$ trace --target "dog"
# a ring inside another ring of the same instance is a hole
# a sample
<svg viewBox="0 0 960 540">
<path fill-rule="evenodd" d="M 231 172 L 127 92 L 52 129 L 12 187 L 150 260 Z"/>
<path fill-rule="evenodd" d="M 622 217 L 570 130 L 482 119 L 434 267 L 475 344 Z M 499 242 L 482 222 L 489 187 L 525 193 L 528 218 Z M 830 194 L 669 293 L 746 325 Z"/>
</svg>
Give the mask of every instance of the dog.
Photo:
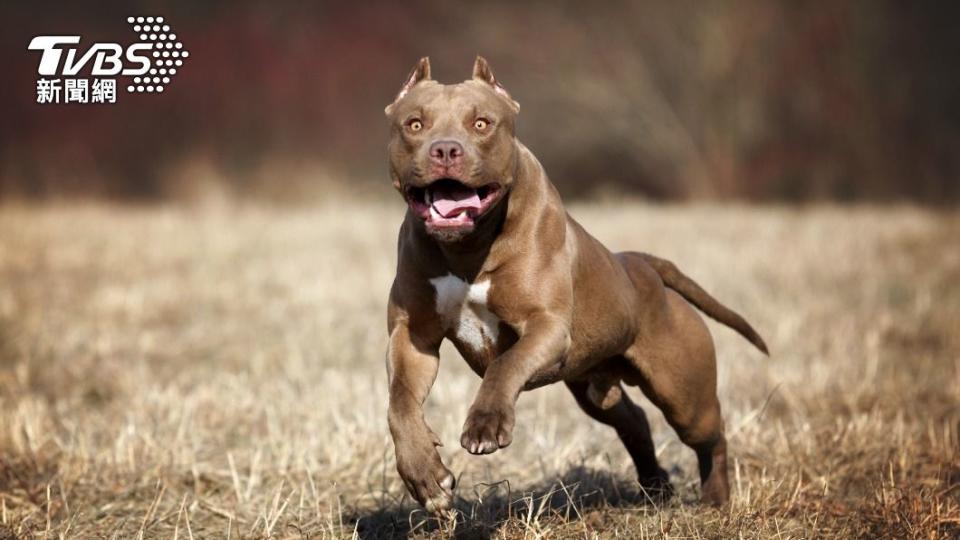
<svg viewBox="0 0 960 540">
<path fill-rule="evenodd" d="M 397 469 L 410 494 L 431 513 L 451 508 L 455 480 L 435 449 L 441 443 L 425 421 L 422 407 L 438 372 L 440 343 L 448 338 L 482 380 L 463 427 L 460 445 L 472 454 L 488 454 L 511 445 L 518 393 L 563 380 L 581 408 L 595 420 L 614 428 L 635 464 L 640 485 L 650 493 L 671 493 L 668 475 L 658 464 L 647 418 L 622 389 L 622 384 L 637 386 L 663 413 L 682 441 L 697 453 L 703 502 L 722 506 L 729 497 L 724 429 L 717 392 L 715 351 L 710 333 L 694 307 L 738 332 L 767 355 L 767 348 L 761 337 L 742 317 L 717 301 L 668 261 L 640 252 L 611 253 L 565 212 L 560 196 L 536 158 L 514 135 L 519 105 L 496 79 L 486 59 L 476 58 L 471 80 L 447 86 L 432 80 L 429 58 L 420 58 L 393 102 L 384 109 L 392 129 L 388 146 L 390 179 L 408 205 L 399 233 L 397 273 L 389 295 L 387 368 L 389 381 L 388 423 L 395 447 Z"/>
</svg>

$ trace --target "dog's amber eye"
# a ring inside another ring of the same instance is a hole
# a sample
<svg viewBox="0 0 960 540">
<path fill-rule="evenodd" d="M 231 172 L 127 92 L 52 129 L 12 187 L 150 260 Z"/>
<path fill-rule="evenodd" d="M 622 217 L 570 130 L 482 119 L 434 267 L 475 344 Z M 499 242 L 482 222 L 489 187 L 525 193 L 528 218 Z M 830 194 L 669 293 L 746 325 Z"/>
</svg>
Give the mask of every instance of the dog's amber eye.
<svg viewBox="0 0 960 540">
<path fill-rule="evenodd" d="M 417 119 L 416 119 L 409 121 L 408 126 L 410 130 L 415 132 L 420 131 L 423 127 L 423 125 L 421 121 Z"/>
<path fill-rule="evenodd" d="M 478 131 L 482 131 L 486 129 L 489 125 L 489 121 L 485 119 L 481 118 L 475 120 L 474 126 Z"/>
</svg>

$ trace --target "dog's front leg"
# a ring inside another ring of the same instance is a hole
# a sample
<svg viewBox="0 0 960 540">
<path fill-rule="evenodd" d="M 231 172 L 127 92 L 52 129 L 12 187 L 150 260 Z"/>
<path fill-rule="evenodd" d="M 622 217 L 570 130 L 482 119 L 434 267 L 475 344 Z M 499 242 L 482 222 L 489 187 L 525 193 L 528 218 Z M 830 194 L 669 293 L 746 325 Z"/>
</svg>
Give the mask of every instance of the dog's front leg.
<svg viewBox="0 0 960 540">
<path fill-rule="evenodd" d="M 439 362 L 439 346 L 418 345 L 411 335 L 407 325 L 400 321 L 391 331 L 387 357 L 387 365 L 389 380 L 389 399 L 388 422 L 394 443 L 398 471 L 408 490 L 428 511 L 435 512 L 449 508 L 452 502 L 452 490 L 454 486 L 454 476 L 443 464 L 435 447 L 441 444 L 424 419 L 422 406 L 436 378 Z"/>
<path fill-rule="evenodd" d="M 529 380 L 539 371 L 563 360 L 570 346 L 570 336 L 569 327 L 565 319 L 551 314 L 543 313 L 526 321 L 520 339 L 507 351 L 487 367 L 478 393 L 469 411 L 461 438 L 462 447 L 474 454 L 489 454 L 512 443 L 512 432 L 514 424 L 514 407 L 519 394 Z"/>
</svg>

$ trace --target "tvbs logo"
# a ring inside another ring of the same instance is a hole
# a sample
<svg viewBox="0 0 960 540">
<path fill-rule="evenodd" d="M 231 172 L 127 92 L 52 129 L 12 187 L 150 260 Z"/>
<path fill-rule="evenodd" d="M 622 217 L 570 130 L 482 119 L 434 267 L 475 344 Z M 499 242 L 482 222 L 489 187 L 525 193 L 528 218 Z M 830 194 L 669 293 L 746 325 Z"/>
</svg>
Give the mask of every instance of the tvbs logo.
<svg viewBox="0 0 960 540">
<path fill-rule="evenodd" d="M 37 103 L 115 103 L 117 98 L 117 76 L 130 78 L 125 90 L 131 93 L 162 93 L 190 54 L 162 17 L 127 17 L 128 22 L 140 40 L 125 47 L 117 43 L 94 43 L 83 51 L 81 47 L 81 35 L 46 35 L 34 37 L 28 45 L 29 50 L 40 51 L 37 86 Z M 77 77 L 87 73 L 91 77 Z"/>
</svg>

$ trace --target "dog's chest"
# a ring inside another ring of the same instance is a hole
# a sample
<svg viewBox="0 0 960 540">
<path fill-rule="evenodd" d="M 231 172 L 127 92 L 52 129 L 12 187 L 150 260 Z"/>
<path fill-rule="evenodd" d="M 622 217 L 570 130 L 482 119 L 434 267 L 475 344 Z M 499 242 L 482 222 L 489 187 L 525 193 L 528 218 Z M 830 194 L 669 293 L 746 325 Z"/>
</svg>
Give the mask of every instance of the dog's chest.
<svg viewBox="0 0 960 540">
<path fill-rule="evenodd" d="M 490 280 L 471 284 L 451 274 L 429 280 L 436 292 L 436 310 L 441 319 L 445 330 L 454 332 L 458 341 L 479 353 L 497 344 L 500 320 L 488 307 Z"/>
</svg>

